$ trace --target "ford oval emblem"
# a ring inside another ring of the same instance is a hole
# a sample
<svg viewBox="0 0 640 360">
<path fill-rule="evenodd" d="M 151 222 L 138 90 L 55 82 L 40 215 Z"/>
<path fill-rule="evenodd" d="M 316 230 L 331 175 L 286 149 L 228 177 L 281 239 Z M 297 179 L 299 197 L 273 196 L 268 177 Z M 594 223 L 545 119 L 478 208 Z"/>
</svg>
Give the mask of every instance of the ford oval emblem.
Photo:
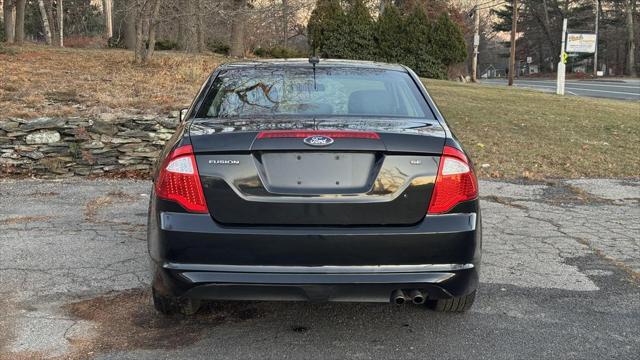
<svg viewBox="0 0 640 360">
<path fill-rule="evenodd" d="M 334 141 L 335 140 L 330 137 L 321 135 L 313 135 L 315 136 L 311 136 L 307 137 L 303 140 L 305 144 L 312 146 L 318 146 L 318 147 L 331 145 Z"/>
</svg>

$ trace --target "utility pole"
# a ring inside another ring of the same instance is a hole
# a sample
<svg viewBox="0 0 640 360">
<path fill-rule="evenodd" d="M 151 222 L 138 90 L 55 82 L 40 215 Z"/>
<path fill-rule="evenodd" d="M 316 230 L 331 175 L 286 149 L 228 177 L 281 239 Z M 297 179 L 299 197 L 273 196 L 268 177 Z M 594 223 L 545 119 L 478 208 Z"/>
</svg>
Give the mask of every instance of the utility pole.
<svg viewBox="0 0 640 360">
<path fill-rule="evenodd" d="M 516 41 L 517 24 L 518 14 L 517 8 L 518 6 L 518 0 L 513 0 L 512 21 L 512 26 L 510 42 L 510 57 L 509 64 L 508 85 L 512 86 L 514 81 L 515 63 Z"/>
<path fill-rule="evenodd" d="M 565 46 L 567 26 L 567 20 L 565 17 L 563 20 L 562 38 L 561 41 L 561 45 L 560 60 L 557 67 L 557 86 L 556 93 L 559 95 L 564 95 L 565 91 L 565 78 L 566 70 L 565 72 L 566 64 L 565 66 L 567 55 L 565 52 Z"/>
<path fill-rule="evenodd" d="M 594 58 L 593 65 L 594 63 L 593 76 L 597 77 L 598 55 L 598 49 L 599 27 L 599 0 L 595 0 L 596 6 L 595 28 L 596 43 L 595 45 Z"/>
<path fill-rule="evenodd" d="M 478 6 L 474 6 L 474 33 L 473 46 L 472 69 L 472 74 L 471 79 L 473 82 L 477 82 L 477 73 L 478 57 L 479 39 L 480 41 L 479 31 L 480 19 Z"/>
</svg>

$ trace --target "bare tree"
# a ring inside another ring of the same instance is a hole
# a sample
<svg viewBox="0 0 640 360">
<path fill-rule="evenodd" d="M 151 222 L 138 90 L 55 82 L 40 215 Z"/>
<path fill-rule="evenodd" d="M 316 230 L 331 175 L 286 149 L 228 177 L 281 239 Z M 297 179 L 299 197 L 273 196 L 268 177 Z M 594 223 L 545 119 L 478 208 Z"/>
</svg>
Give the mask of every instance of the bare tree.
<svg viewBox="0 0 640 360">
<path fill-rule="evenodd" d="M 3 5 L 3 19 L 6 41 L 8 43 L 15 43 L 15 31 L 16 11 L 15 0 L 4 0 Z"/>
<path fill-rule="evenodd" d="M 148 63 L 154 53 L 156 40 L 156 29 L 158 22 L 158 17 L 161 1 L 159 0 L 136 0 L 136 20 L 135 24 L 136 34 L 136 41 L 134 58 L 136 63 Z"/>
<path fill-rule="evenodd" d="M 25 10 L 26 0 L 16 0 L 15 6 L 16 10 L 15 25 L 15 44 L 23 44 L 25 35 L 24 28 L 25 14 Z"/>
<path fill-rule="evenodd" d="M 151 14 L 148 21 L 148 34 L 149 32 L 148 41 L 148 48 L 143 58 L 143 62 L 146 63 L 149 61 L 153 54 L 155 49 L 157 20 L 160 6 L 161 3 L 160 0 L 152 0 L 152 7 Z"/>
<path fill-rule="evenodd" d="M 46 43 L 49 45 L 53 44 L 52 43 L 52 38 L 51 29 L 49 23 L 47 12 L 45 7 L 44 0 L 38 0 L 38 4 L 43 24 L 43 28 L 45 33 Z"/>
</svg>

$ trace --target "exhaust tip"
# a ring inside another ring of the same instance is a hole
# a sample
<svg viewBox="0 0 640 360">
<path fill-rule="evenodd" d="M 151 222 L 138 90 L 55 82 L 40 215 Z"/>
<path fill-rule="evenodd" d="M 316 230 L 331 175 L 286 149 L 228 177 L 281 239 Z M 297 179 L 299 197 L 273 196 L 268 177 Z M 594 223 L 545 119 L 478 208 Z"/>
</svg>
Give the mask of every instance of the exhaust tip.
<svg viewBox="0 0 640 360">
<path fill-rule="evenodd" d="M 424 294 L 423 296 L 422 292 L 416 289 L 415 289 L 410 292 L 409 296 L 414 304 L 423 304 L 425 301 L 426 300 Z"/>
<path fill-rule="evenodd" d="M 404 292 L 401 290 L 396 290 L 392 293 L 391 297 L 391 301 L 392 303 L 397 305 L 401 305 L 405 303 L 406 299 Z"/>
</svg>

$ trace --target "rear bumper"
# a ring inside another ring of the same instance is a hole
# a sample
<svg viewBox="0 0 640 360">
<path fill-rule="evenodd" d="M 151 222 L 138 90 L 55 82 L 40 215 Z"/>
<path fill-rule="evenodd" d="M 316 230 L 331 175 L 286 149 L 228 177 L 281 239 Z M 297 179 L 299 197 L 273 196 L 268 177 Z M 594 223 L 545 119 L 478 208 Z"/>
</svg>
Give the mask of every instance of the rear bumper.
<svg viewBox="0 0 640 360">
<path fill-rule="evenodd" d="M 202 215 L 163 211 L 154 214 L 152 209 L 149 220 L 149 246 L 153 270 L 153 286 L 157 291 L 166 295 L 222 300 L 359 301 L 388 302 L 392 291 L 399 289 L 420 289 L 430 298 L 443 298 L 466 295 L 477 288 L 480 259 L 481 235 L 479 213 L 464 213 L 424 217 L 423 221 L 413 226 L 357 227 L 338 227 L 324 226 L 302 227 L 267 226 L 224 226 L 214 222 L 208 214 Z"/>
<path fill-rule="evenodd" d="M 166 263 L 160 266 L 155 265 L 154 273 L 154 287 L 159 291 L 175 296 L 185 296 L 194 298 L 216 300 L 313 301 L 352 302 L 389 302 L 392 292 L 396 290 L 420 290 L 427 298 L 438 299 L 464 295 L 477 288 L 479 274 L 473 264 L 451 265 L 420 265 L 421 271 L 401 272 L 401 266 L 394 270 L 385 269 L 377 271 L 368 267 L 360 272 L 356 269 L 342 269 L 337 267 L 328 272 L 319 272 L 323 269 L 313 268 L 308 270 L 297 268 L 287 270 L 279 268 L 269 269 L 263 268 L 259 273 L 252 267 L 237 266 L 233 268 L 213 266 L 211 269 L 228 271 L 214 271 L 206 270 L 209 266 Z"/>
</svg>

